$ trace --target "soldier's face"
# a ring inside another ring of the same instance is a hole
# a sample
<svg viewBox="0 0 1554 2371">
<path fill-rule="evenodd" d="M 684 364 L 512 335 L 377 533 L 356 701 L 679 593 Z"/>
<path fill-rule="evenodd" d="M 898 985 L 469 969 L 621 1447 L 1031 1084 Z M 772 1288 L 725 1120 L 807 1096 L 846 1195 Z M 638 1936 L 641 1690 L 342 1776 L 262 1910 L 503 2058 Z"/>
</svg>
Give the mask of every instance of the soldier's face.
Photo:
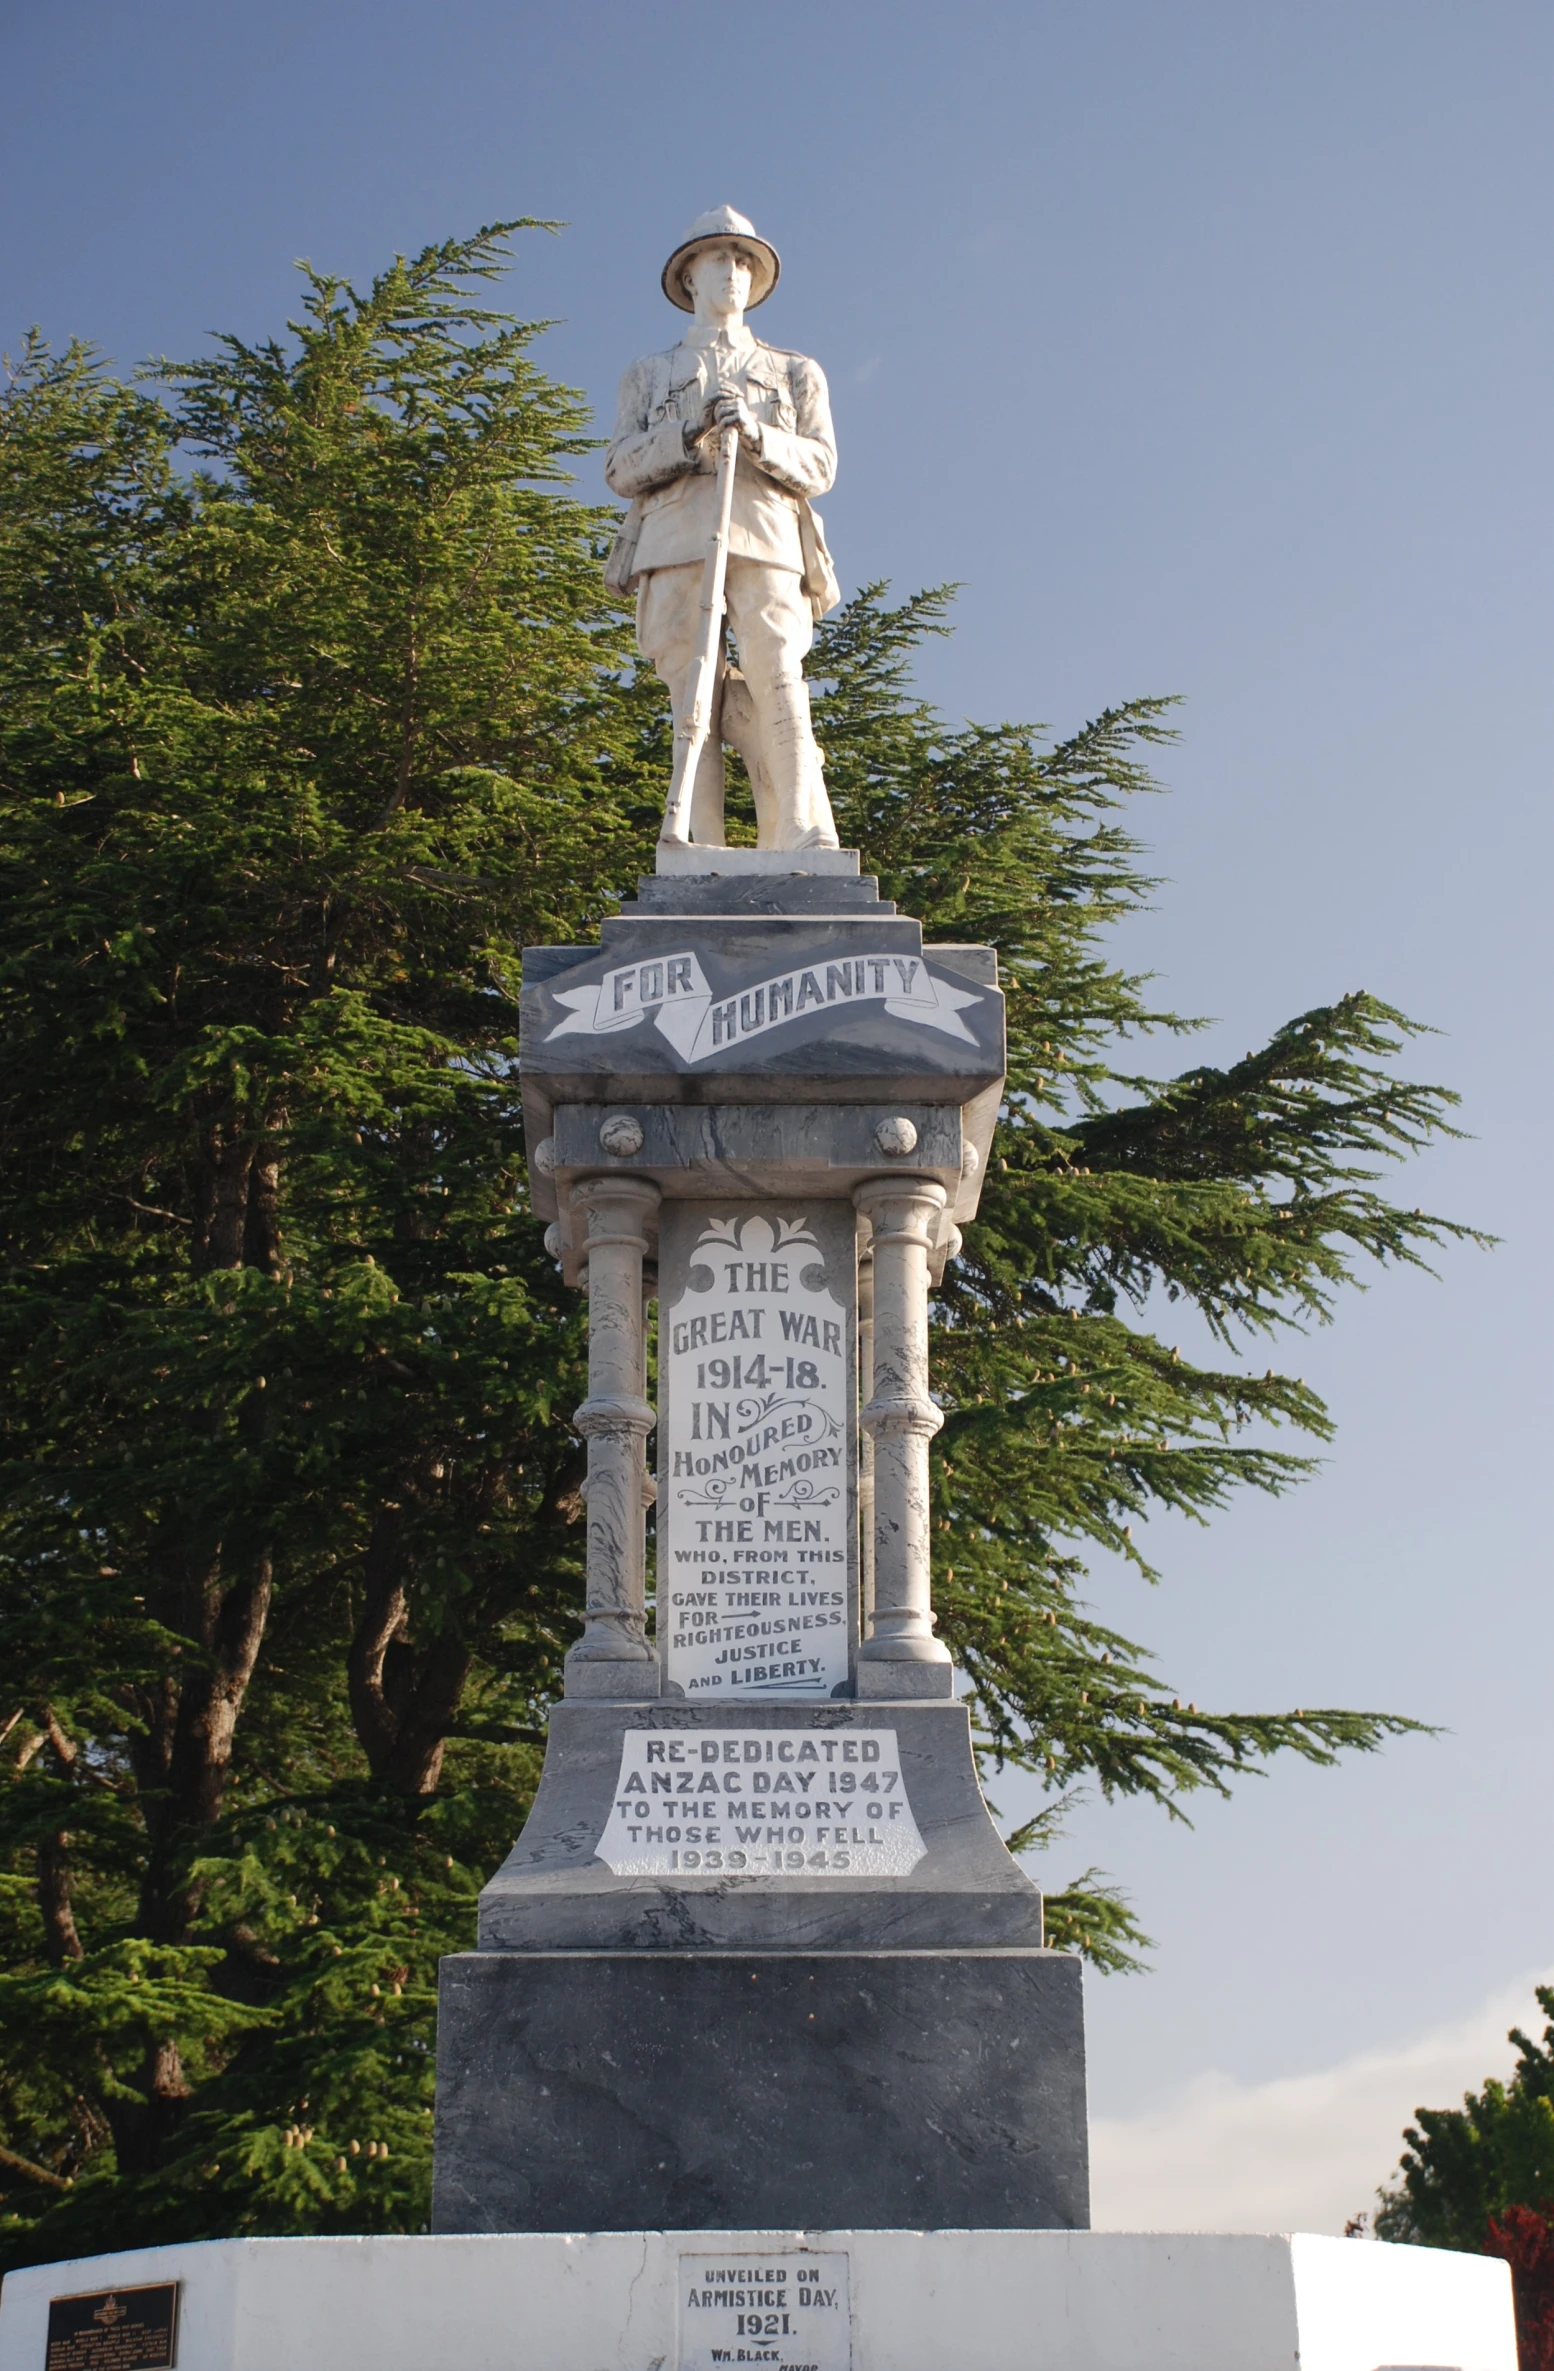
<svg viewBox="0 0 1554 2371">
<path fill-rule="evenodd" d="M 736 248 L 719 246 L 704 250 L 694 258 L 683 276 L 699 318 L 724 319 L 743 312 L 748 302 L 752 283 L 751 267 Z"/>
</svg>

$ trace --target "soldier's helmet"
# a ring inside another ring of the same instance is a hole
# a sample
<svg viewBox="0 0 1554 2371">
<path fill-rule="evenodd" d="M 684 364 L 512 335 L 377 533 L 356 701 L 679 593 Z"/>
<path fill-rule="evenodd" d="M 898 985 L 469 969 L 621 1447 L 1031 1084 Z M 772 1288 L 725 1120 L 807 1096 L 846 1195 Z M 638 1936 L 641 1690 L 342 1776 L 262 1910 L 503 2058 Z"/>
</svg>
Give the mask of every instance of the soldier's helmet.
<svg viewBox="0 0 1554 2371">
<path fill-rule="evenodd" d="M 694 303 L 684 284 L 684 271 L 693 258 L 708 247 L 723 245 L 735 247 L 749 263 L 752 275 L 749 309 L 765 301 L 777 284 L 781 267 L 777 251 L 755 231 L 751 221 L 725 204 L 711 209 L 697 217 L 665 264 L 662 276 L 663 289 L 670 302 L 686 312 L 694 312 Z"/>
</svg>

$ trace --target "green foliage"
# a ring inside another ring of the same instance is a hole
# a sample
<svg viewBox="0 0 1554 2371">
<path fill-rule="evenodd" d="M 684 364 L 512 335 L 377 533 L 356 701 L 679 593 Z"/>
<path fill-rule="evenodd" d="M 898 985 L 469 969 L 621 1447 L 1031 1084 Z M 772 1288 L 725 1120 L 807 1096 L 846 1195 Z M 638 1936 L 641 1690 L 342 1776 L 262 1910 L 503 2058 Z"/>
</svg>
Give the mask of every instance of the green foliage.
<svg viewBox="0 0 1554 2371">
<path fill-rule="evenodd" d="M 626 638 L 598 577 L 606 521 L 560 490 L 584 415 L 525 358 L 531 335 L 469 299 L 501 249 L 487 234 L 392 267 L 363 297 L 315 274 L 293 339 L 164 374 L 171 400 L 114 385 L 82 350 L 27 349 L 0 419 L 0 701 L 6 1260 L 0 1291 L 7 1448 L 0 1474 L 0 1665 L 18 1677 L 6 1865 L 37 1870 L 36 1898 L 7 1897 L 4 2136 L 23 2170 L 6 2198 L 23 2248 L 48 2253 L 151 2229 L 414 2227 L 425 2215 L 431 2004 L 437 1954 L 469 1939 L 472 1896 L 519 1824 L 580 1581 L 580 1444 L 558 1417 L 582 1395 L 580 1319 L 526 1215 L 514 1070 L 519 949 L 589 928 L 654 831 L 661 721 L 620 673 Z M 411 1932 L 391 1937 L 371 1869 L 381 1854 L 419 1906 Z M 281 1886 L 304 1804 L 311 1862 Z"/>
<path fill-rule="evenodd" d="M 472 1940 L 474 1896 L 520 1825 L 582 1594 L 582 1322 L 527 1210 L 515 1064 L 522 945 L 588 936 L 650 856 L 668 764 L 667 715 L 601 585 L 609 519 L 565 490 L 585 415 L 529 358 L 534 334 L 471 295 L 500 267 L 508 224 L 395 264 L 363 294 L 316 272 L 290 336 L 120 386 L 85 349 L 28 345 L 0 408 L 0 1142 L 7 1198 L 0 1284 L 0 1746 L 0 2252 L 13 2263 L 178 2234 L 420 2228 L 426 2221 L 435 1961 Z M 1244 1336 L 1321 1316 L 1360 1260 L 1415 1260 L 1457 1230 L 1382 1199 L 1373 1166 L 1444 1126 L 1448 1098 L 1392 1076 L 1407 1023 L 1362 995 L 1305 1017 L 1235 1069 L 1155 1082 L 1113 1065 L 1135 1037 L 1174 1023 L 1103 950 L 1151 886 L 1119 817 L 1169 728 L 1160 702 L 1124 707 L 1053 747 L 1027 727 L 950 729 L 910 692 L 910 654 L 945 611 L 940 593 L 892 606 L 872 587 L 818 635 L 815 709 L 841 825 L 932 937 L 994 942 L 1010 994 L 1011 1089 L 980 1216 L 938 1299 L 935 1385 L 947 1413 L 935 1463 L 942 1629 L 972 1680 L 986 1758 L 1039 1772 L 1053 1799 L 1018 1845 L 1050 1844 L 1076 1784 L 1180 1805 L 1284 1749 L 1324 1762 L 1409 1724 L 1345 1711 L 1200 1713 L 1084 1605 L 1085 1552 L 1140 1556 L 1130 1527 L 1160 1505 L 1206 1518 L 1238 1484 L 1279 1491 L 1305 1468 L 1273 1435 L 1328 1430 L 1314 1393 L 1235 1359 Z M 1048 1896 L 1051 1938 L 1117 1968 L 1145 1941 L 1124 1901 L 1092 1872 Z M 1200 1368 L 1149 1332 L 1144 1314 L 1175 1299 L 1203 1314 L 1225 1357 Z"/>
<path fill-rule="evenodd" d="M 981 1208 L 935 1306 L 934 1390 L 947 1415 L 934 1463 L 939 1628 L 970 1678 L 992 1759 L 1039 1771 L 1057 1789 L 1086 1778 L 1108 1795 L 1145 1794 L 1176 1813 L 1183 1798 L 1288 1749 L 1324 1765 L 1342 1748 L 1369 1750 L 1410 1723 L 1315 1707 L 1255 1716 L 1199 1712 L 1152 1676 L 1143 1649 L 1086 1615 L 1076 1544 L 1126 1556 L 1153 1579 L 1131 1525 L 1161 1505 L 1202 1520 L 1242 1484 L 1277 1493 L 1306 1472 L 1309 1460 L 1269 1444 L 1279 1426 L 1326 1438 L 1322 1402 L 1298 1380 L 1196 1366 L 1137 1322 L 1151 1295 L 1193 1307 L 1222 1342 L 1327 1315 L 1335 1287 L 1354 1280 L 1355 1258 L 1410 1262 L 1463 1229 L 1389 1204 L 1373 1187 L 1373 1161 L 1412 1150 L 1445 1125 L 1451 1096 L 1395 1079 L 1387 1067 L 1412 1025 L 1364 994 L 1302 1017 L 1230 1072 L 1199 1069 L 1160 1083 L 1114 1068 L 1116 1049 L 1153 1027 L 1187 1027 L 1145 1002 L 1144 983 L 1107 963 L 1101 943 L 1153 890 L 1116 810 L 1154 785 L 1139 754 L 1169 737 L 1165 702 L 1135 701 L 1050 749 L 1027 727 L 948 729 L 906 686 L 910 648 L 944 613 L 942 591 L 888 612 L 872 587 L 821 632 L 814 672 L 828 681 L 815 713 L 844 838 L 862 842 L 887 894 L 923 919 L 926 936 L 997 945 L 1009 1012 L 1009 1091 Z M 1111 1901 L 1081 1885 L 1055 1914 L 1076 1939 L 1105 1933 L 1109 1965 L 1132 1933 Z"/>
<path fill-rule="evenodd" d="M 63 2161 L 82 2170 L 33 2232 L 25 2192 L 13 2196 L 11 2260 L 86 2253 L 140 2239 L 425 2228 L 428 2215 L 437 1960 L 470 1944 L 478 1887 L 520 1823 L 538 1763 L 530 1748 L 503 1774 L 471 1771 L 426 1803 L 408 1804 L 353 1782 L 316 1796 L 293 1796 L 267 1771 L 269 1808 L 232 1815 L 193 1872 L 202 1885 L 202 1926 L 222 1944 L 171 1951 L 126 1938 L 53 1967 L 13 1933 L 17 1972 L 0 1980 L 0 2060 L 9 2072 L 3 2110 L 12 2147 L 33 2160 L 58 2154 L 58 2136 L 93 2102 L 102 2129 L 84 2128 Z M 168 2121 L 152 2165 L 135 2145 L 148 2115 L 146 2069 L 176 2036 L 185 2113 Z"/>
<path fill-rule="evenodd" d="M 1489 2080 L 1480 2094 L 1465 2094 L 1462 2109 L 1416 2110 L 1417 2122 L 1405 2131 L 1406 2146 L 1395 2182 L 1384 2192 L 1374 2226 L 1378 2238 L 1483 2253 L 1488 2223 L 1512 2206 L 1546 2209 L 1554 2194 L 1554 1987 L 1537 1987 L 1535 1997 L 1546 2021 L 1541 2045 L 1516 2028 L 1509 2035 L 1519 2054 L 1510 2082 Z"/>
</svg>

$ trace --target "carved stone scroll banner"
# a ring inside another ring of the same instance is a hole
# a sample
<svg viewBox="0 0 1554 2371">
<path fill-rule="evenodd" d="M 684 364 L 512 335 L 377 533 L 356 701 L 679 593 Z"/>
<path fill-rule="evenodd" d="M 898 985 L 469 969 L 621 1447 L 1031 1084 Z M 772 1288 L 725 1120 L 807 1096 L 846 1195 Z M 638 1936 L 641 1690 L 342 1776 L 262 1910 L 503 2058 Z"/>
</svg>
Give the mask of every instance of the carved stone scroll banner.
<svg viewBox="0 0 1554 2371">
<path fill-rule="evenodd" d="M 678 2371 L 710 2371 L 723 2364 L 803 2365 L 805 2371 L 850 2371 L 852 2360 L 848 2254 L 834 2250 L 807 2250 L 800 2253 L 680 2254 Z"/>
<path fill-rule="evenodd" d="M 847 1689 L 857 1632 L 856 1441 L 856 1235 L 852 1211 L 842 1204 L 780 1205 L 666 1203 L 660 1245 L 657 1627 L 666 1691 L 695 1700 L 823 1699 Z"/>
<path fill-rule="evenodd" d="M 812 1877 L 907 1876 L 927 1852 L 907 1794 L 895 1729 L 790 1731 L 698 1728 L 692 1731 L 627 1730 L 615 1795 L 596 1853 L 617 1875 Z"/>
<path fill-rule="evenodd" d="M 170 2371 L 175 2362 L 179 2284 L 174 2281 L 52 2298 L 49 2305 L 44 2371 Z"/>
<path fill-rule="evenodd" d="M 596 983 L 555 991 L 555 1002 L 569 1009 L 548 1031 L 548 1042 L 577 1032 L 608 1036 L 633 1027 L 649 1013 L 686 1065 L 697 1065 L 716 1053 L 795 1022 L 877 1002 L 895 1019 L 939 1031 L 973 1045 L 976 1038 L 959 1015 L 987 999 L 934 974 L 920 957 L 878 953 L 804 965 L 717 991 L 710 985 L 696 952 L 688 951 L 611 968 Z"/>
</svg>

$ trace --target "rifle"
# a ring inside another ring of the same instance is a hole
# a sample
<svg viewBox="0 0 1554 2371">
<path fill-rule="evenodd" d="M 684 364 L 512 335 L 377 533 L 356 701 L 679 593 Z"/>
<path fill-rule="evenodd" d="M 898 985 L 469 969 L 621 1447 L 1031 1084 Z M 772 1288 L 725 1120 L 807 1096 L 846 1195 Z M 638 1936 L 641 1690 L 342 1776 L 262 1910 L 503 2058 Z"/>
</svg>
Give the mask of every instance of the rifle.
<svg viewBox="0 0 1554 2371">
<path fill-rule="evenodd" d="M 709 540 L 704 567 L 701 606 L 695 654 L 689 676 L 681 715 L 676 721 L 673 769 L 659 845 L 689 847 L 689 811 L 697 768 L 710 731 L 722 643 L 729 534 L 739 436 L 737 425 L 720 430 L 716 490 L 716 522 Z"/>
</svg>

